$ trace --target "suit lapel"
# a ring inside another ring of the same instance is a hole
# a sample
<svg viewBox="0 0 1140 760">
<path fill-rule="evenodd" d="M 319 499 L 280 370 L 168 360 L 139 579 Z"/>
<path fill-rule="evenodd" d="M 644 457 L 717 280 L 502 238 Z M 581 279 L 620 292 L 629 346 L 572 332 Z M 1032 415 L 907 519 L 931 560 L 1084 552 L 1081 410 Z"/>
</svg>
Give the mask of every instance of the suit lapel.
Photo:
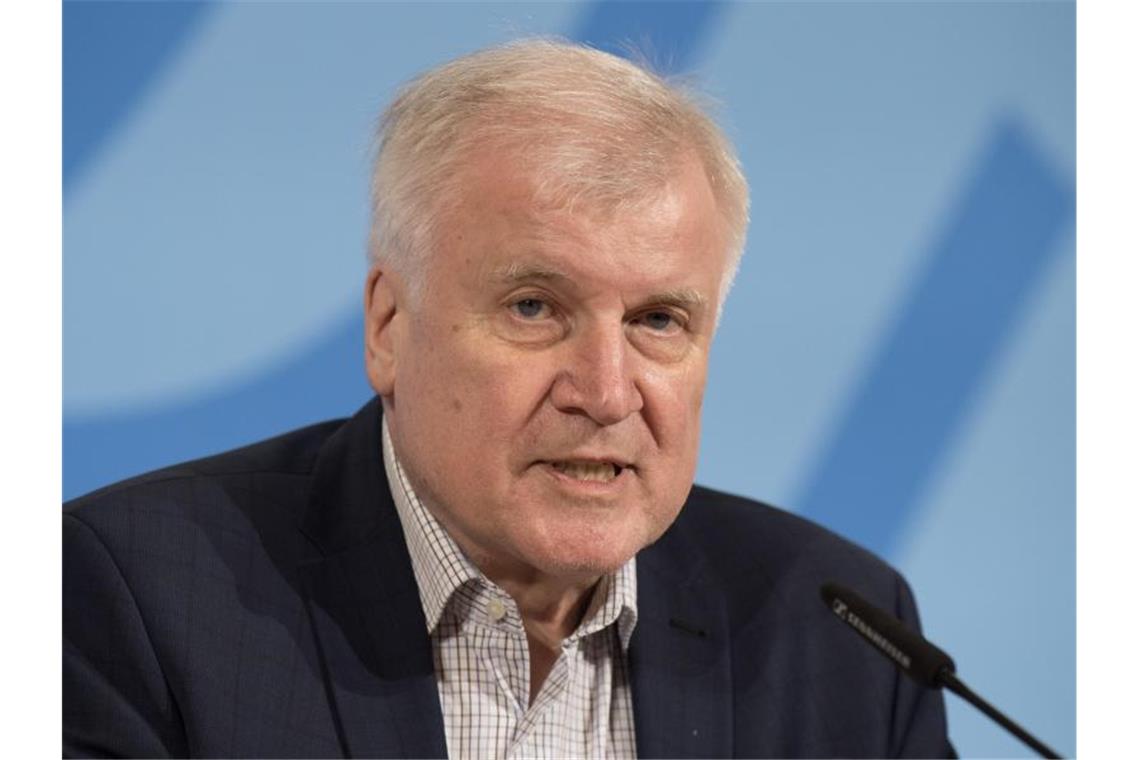
<svg viewBox="0 0 1140 760">
<path fill-rule="evenodd" d="M 441 757 L 447 754 L 430 641 L 409 556 L 382 466 L 379 400 L 372 401 L 327 441 L 318 460 L 302 529 L 325 556 L 300 568 L 308 595 L 307 604 L 326 687 L 345 754 L 352 757 Z"/>
<path fill-rule="evenodd" d="M 731 755 L 733 722 L 730 643 L 723 594 L 702 578 L 700 557 L 679 532 L 671 529 L 661 540 L 638 555 L 638 620 L 630 646 L 629 656 L 638 754 L 643 757 L 722 757 Z"/>
</svg>

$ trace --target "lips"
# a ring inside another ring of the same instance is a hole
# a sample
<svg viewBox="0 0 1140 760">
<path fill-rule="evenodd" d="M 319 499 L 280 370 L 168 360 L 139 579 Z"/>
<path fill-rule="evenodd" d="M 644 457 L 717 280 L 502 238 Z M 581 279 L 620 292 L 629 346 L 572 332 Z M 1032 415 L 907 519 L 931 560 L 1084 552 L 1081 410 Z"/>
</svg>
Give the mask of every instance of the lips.
<svg viewBox="0 0 1140 760">
<path fill-rule="evenodd" d="M 590 484 L 597 488 L 623 478 L 620 476 L 628 471 L 632 474 L 637 468 L 626 459 L 603 453 L 580 453 L 577 457 L 572 455 L 563 459 L 539 459 L 535 464 L 548 469 L 561 480 L 569 480 L 577 483 Z"/>
<path fill-rule="evenodd" d="M 611 482 L 620 475 L 624 467 L 613 462 L 601 461 L 592 461 L 570 460 L 568 461 L 552 461 L 548 463 L 553 469 L 566 476 L 576 480 L 598 482 Z"/>
</svg>

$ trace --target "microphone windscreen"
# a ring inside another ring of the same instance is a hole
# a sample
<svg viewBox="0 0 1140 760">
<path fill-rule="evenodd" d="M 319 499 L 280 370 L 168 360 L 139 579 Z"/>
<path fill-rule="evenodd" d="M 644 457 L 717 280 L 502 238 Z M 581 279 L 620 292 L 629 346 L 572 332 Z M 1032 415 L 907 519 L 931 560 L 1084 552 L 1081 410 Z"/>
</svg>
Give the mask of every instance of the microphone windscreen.
<svg viewBox="0 0 1140 760">
<path fill-rule="evenodd" d="M 825 604 L 842 620 L 917 681 L 929 687 L 942 687 L 940 676 L 945 672 L 953 673 L 956 667 L 949 655 L 906 626 L 896 618 L 871 604 L 852 590 L 833 582 L 822 584 L 820 591 Z"/>
</svg>

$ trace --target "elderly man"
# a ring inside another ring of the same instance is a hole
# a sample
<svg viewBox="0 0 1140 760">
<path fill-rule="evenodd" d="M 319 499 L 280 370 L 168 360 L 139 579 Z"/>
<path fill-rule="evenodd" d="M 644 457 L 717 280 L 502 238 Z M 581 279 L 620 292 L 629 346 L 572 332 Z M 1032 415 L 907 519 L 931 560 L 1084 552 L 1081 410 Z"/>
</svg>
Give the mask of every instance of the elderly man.
<svg viewBox="0 0 1140 760">
<path fill-rule="evenodd" d="M 839 578 L 915 625 L 914 605 L 903 580 L 880 561 L 818 527 L 767 506 L 693 486 L 708 349 L 744 243 L 748 192 L 731 147 L 693 101 L 655 76 L 620 58 L 559 42 L 528 41 L 470 55 L 428 73 L 410 85 L 386 112 L 374 177 L 373 264 L 365 286 L 366 370 L 378 397 L 350 420 L 325 423 L 243 449 L 113 485 L 68 505 L 65 520 L 64 749 L 69 754 L 249 756 L 657 757 L 668 756 L 916 756 L 949 754 L 941 698 L 902 679 L 889 663 L 833 621 L 817 598 L 820 582 Z"/>
</svg>

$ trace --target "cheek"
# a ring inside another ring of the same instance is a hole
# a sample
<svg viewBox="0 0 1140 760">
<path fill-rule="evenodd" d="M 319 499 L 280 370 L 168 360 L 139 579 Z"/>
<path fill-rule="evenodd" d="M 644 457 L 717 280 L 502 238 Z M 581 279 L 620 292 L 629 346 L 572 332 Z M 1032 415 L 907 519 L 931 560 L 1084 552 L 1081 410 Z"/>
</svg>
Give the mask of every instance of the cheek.
<svg viewBox="0 0 1140 760">
<path fill-rule="evenodd" d="M 705 385 L 705 369 L 703 363 L 684 367 L 672 367 L 646 373 L 642 386 L 645 400 L 645 416 L 662 448 L 681 454 L 689 454 L 694 457 L 699 439 L 701 410 Z"/>
<path fill-rule="evenodd" d="M 423 417 L 430 418 L 448 440 L 486 443 L 493 453 L 514 438 L 542 401 L 547 385 L 542 363 L 535 357 L 506 352 L 475 330 L 453 330 L 445 325 L 443 330 L 425 330 L 423 340 L 428 341 L 433 334 L 436 338 L 428 349 L 417 351 L 407 379 L 407 395 Z"/>
</svg>

